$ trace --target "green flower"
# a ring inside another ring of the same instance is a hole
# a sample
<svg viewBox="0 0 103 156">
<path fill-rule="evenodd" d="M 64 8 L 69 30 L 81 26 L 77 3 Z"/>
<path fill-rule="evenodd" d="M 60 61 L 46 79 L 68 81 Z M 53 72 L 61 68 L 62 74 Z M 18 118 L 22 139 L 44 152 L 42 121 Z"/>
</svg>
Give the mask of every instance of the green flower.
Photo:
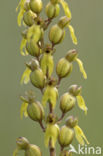
<svg viewBox="0 0 103 156">
<path fill-rule="evenodd" d="M 30 7 L 33 12 L 37 14 L 39 14 L 42 10 L 43 7 L 42 0 L 30 0 Z"/>
<path fill-rule="evenodd" d="M 26 92 L 25 95 L 26 96 L 21 96 L 21 101 L 22 99 L 23 103 L 21 106 L 20 115 L 21 113 L 21 118 L 23 118 L 23 114 L 25 117 L 29 116 L 32 120 L 37 121 L 39 122 L 43 120 L 44 116 L 44 111 L 43 107 L 40 103 L 40 102 L 35 100 L 35 95 L 33 91 L 28 91 L 30 92 Z"/>
<path fill-rule="evenodd" d="M 69 145 L 70 143 L 71 145 L 72 140 L 73 142 L 74 134 L 74 130 L 73 129 L 66 126 L 62 126 L 60 130 L 59 137 L 58 138 L 59 144 L 63 147 L 65 147 Z"/>
<path fill-rule="evenodd" d="M 78 125 L 78 119 L 73 117 L 74 116 L 69 116 L 66 120 L 66 125 L 69 129 L 70 128 L 74 129 L 75 135 L 76 138 L 80 145 L 85 145 L 85 141 L 84 143 L 85 140 L 88 145 L 89 143 L 84 133 L 80 127 Z"/>
<path fill-rule="evenodd" d="M 58 16 L 60 11 L 60 9 L 59 4 L 54 4 L 51 2 L 49 2 L 46 6 L 45 11 L 48 18 L 54 18 Z"/>
<path fill-rule="evenodd" d="M 59 134 L 59 126 L 56 124 L 50 124 L 50 122 L 47 126 L 45 133 L 45 144 L 47 148 L 48 146 L 50 141 L 51 141 L 52 147 L 53 148 L 54 148 Z"/>
<path fill-rule="evenodd" d="M 87 77 L 87 75 L 83 66 L 83 64 L 81 60 L 77 57 L 77 52 L 74 48 L 73 50 L 70 50 L 65 57 L 60 59 L 58 63 L 57 62 L 56 72 L 59 78 L 63 78 L 67 76 L 71 73 L 72 69 L 72 62 L 75 61 L 78 63 L 80 70 L 80 71 L 83 75 L 84 79 L 88 78 Z"/>
<path fill-rule="evenodd" d="M 46 106 L 47 102 L 51 104 L 53 108 L 55 108 L 58 97 L 58 92 L 57 88 L 53 85 L 47 85 L 47 86 L 44 91 L 42 99 L 42 102 L 43 106 Z"/>
<path fill-rule="evenodd" d="M 40 149 L 38 146 L 31 144 L 29 142 L 26 138 L 22 137 L 19 137 L 19 139 L 18 137 L 16 141 L 17 147 L 14 152 L 13 155 L 13 156 L 17 156 L 17 155 L 20 150 L 24 150 L 25 152 L 25 156 L 42 156 Z"/>
<path fill-rule="evenodd" d="M 52 51 L 48 49 L 47 48 L 44 52 L 44 53 L 41 58 L 40 61 L 40 65 L 43 72 L 46 76 L 50 78 L 53 72 L 54 67 L 54 63 L 52 53 Z"/>
</svg>

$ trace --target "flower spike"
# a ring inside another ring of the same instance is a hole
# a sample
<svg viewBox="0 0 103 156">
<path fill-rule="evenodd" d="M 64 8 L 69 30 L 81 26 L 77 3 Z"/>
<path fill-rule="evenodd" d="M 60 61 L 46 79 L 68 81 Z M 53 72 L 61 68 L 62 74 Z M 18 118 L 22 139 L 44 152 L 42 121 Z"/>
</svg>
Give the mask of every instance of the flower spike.
<svg viewBox="0 0 103 156">
<path fill-rule="evenodd" d="M 20 80 L 21 84 L 25 83 L 23 84 L 27 84 L 30 80 L 30 76 L 31 70 L 28 68 L 26 68 L 21 78 L 21 82 Z"/>
<path fill-rule="evenodd" d="M 84 79 L 87 79 L 87 75 L 83 66 L 83 65 L 82 61 L 78 58 L 74 59 L 76 60 L 79 66 L 80 70 L 83 75 Z"/>
<path fill-rule="evenodd" d="M 81 128 L 77 125 L 74 127 L 75 135 L 77 140 L 80 144 L 81 145 L 85 145 L 84 139 L 88 145 L 89 143 L 86 137 Z"/>
<path fill-rule="evenodd" d="M 71 36 L 72 40 L 75 45 L 77 45 L 78 41 L 77 43 L 77 37 L 75 35 L 74 28 L 70 25 L 68 23 L 67 27 L 68 26 Z"/>
</svg>

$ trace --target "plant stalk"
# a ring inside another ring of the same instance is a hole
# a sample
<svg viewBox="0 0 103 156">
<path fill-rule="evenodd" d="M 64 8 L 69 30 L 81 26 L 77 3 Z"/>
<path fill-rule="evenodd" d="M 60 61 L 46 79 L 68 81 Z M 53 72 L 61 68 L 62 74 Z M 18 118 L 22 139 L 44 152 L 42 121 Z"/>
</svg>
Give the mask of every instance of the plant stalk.
<svg viewBox="0 0 103 156">
<path fill-rule="evenodd" d="M 52 147 L 52 144 L 50 139 L 49 146 L 50 156 L 56 156 L 56 152 L 54 147 Z"/>
</svg>

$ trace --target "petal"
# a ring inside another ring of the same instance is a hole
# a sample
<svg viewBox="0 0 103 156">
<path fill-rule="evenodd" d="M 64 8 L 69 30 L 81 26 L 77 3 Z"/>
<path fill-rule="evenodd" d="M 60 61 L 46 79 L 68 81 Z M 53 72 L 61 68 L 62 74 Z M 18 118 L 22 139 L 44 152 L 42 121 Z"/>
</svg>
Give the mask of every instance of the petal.
<svg viewBox="0 0 103 156">
<path fill-rule="evenodd" d="M 82 109 L 85 113 L 87 116 L 87 111 L 88 109 L 85 104 L 85 102 L 82 96 L 80 95 L 79 95 L 75 98 L 77 98 L 77 102 L 80 109 Z"/>
<path fill-rule="evenodd" d="M 63 0 L 60 0 L 60 2 L 64 10 L 66 16 L 71 19 L 71 12 L 69 8 L 68 3 Z"/>
<path fill-rule="evenodd" d="M 18 5 L 16 9 L 17 12 L 20 8 L 20 11 L 17 18 L 17 22 L 20 27 L 21 25 L 21 21 L 23 17 L 24 11 L 25 13 L 24 6 L 26 0 L 21 0 Z"/>
<path fill-rule="evenodd" d="M 42 103 L 45 108 L 47 101 L 48 103 L 49 97 L 49 88 L 48 85 L 44 92 L 42 99 Z"/>
<path fill-rule="evenodd" d="M 53 58 L 51 54 L 50 55 L 48 54 L 44 54 L 41 60 L 41 67 L 42 69 L 44 74 L 47 75 L 49 76 L 47 77 L 51 77 L 51 76 L 53 72 L 54 67 L 54 63 Z"/>
<path fill-rule="evenodd" d="M 23 84 L 27 84 L 30 80 L 30 76 L 31 70 L 28 68 L 26 68 L 21 78 L 21 82 L 20 80 L 21 84 L 25 83 Z"/>
<path fill-rule="evenodd" d="M 68 25 L 69 30 L 71 35 L 72 40 L 75 45 L 77 45 L 77 38 L 75 34 L 74 29 L 71 25 Z"/>
<path fill-rule="evenodd" d="M 18 14 L 17 20 L 18 26 L 21 26 L 21 22 L 23 17 L 23 15 L 25 11 L 24 11 L 22 8 Z"/>
<path fill-rule="evenodd" d="M 20 111 L 20 116 L 22 120 L 23 118 L 23 114 L 26 118 L 28 115 L 27 111 L 28 103 L 24 103 L 26 102 L 22 103 Z"/>
<path fill-rule="evenodd" d="M 20 45 L 20 51 L 21 55 L 26 56 L 24 55 L 28 55 L 27 54 L 26 50 L 24 53 L 23 49 L 25 48 L 27 41 L 27 40 L 23 38 Z"/>
<path fill-rule="evenodd" d="M 75 133 L 76 138 L 78 142 L 82 145 L 85 145 L 84 139 L 88 145 L 89 143 L 86 137 L 81 128 L 78 126 L 78 125 L 74 127 Z"/>
<path fill-rule="evenodd" d="M 84 79 L 87 79 L 87 75 L 83 66 L 83 65 L 82 61 L 78 58 L 76 58 L 76 60 L 79 66 L 80 70 L 80 71 L 83 75 Z"/>
</svg>

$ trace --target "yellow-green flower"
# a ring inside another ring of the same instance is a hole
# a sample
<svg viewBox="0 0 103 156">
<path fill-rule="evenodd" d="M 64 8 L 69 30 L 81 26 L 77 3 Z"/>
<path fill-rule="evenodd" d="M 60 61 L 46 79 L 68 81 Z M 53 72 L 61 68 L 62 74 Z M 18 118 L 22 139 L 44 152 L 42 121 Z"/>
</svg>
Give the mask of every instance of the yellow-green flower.
<svg viewBox="0 0 103 156">
<path fill-rule="evenodd" d="M 77 85 L 73 85 L 71 86 L 70 86 L 69 90 L 69 94 L 73 96 L 77 99 L 77 101 L 79 108 L 83 110 L 85 113 L 86 115 L 87 113 L 88 108 L 87 108 L 84 100 L 81 94 L 81 90 L 82 88 Z"/>
<path fill-rule="evenodd" d="M 85 135 L 82 130 L 78 125 L 78 119 L 73 117 L 74 116 L 69 116 L 66 120 L 66 125 L 69 129 L 70 128 L 74 129 L 75 135 L 76 138 L 78 142 L 82 145 L 86 144 L 85 143 L 85 141 L 84 143 L 85 140 L 88 145 L 89 143 Z"/>
<path fill-rule="evenodd" d="M 51 52 L 47 52 L 49 51 L 45 52 L 41 58 L 40 63 L 41 69 L 42 69 L 44 74 L 48 77 L 50 78 L 53 72 L 54 66 L 53 56 L 52 56 Z"/>
<path fill-rule="evenodd" d="M 58 91 L 56 87 L 54 86 L 48 85 L 45 89 L 42 99 L 42 102 L 43 106 L 47 106 L 46 105 L 48 101 L 52 106 L 54 108 L 55 108 L 58 97 Z"/>
<path fill-rule="evenodd" d="M 59 126 L 56 124 L 48 124 L 45 132 L 45 144 L 47 148 L 50 142 L 51 139 L 52 148 L 54 148 L 59 134 Z"/>
</svg>

